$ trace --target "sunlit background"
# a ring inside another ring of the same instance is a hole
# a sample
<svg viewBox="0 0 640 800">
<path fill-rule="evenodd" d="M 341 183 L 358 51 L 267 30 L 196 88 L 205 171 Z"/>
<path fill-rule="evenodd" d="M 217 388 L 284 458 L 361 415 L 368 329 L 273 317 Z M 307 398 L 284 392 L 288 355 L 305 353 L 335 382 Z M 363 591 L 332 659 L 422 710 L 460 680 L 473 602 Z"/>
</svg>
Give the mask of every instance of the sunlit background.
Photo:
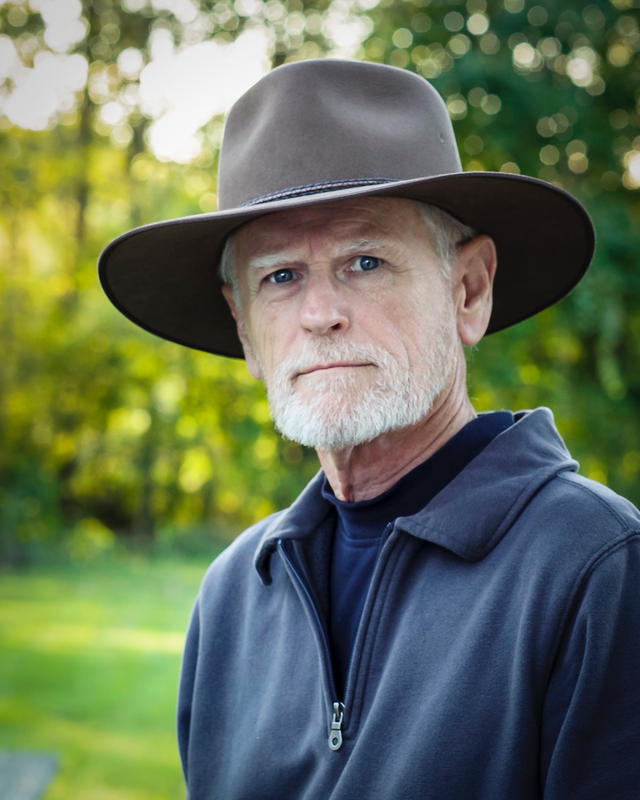
<svg viewBox="0 0 640 800">
<path fill-rule="evenodd" d="M 548 405 L 583 471 L 640 503 L 640 271 L 636 265 L 640 244 L 640 0 L 379 0 L 202 0 L 39 0 L 0 3 L 0 331 L 3 344 L 0 371 L 0 748 L 53 752 L 59 765 L 47 798 L 175 798 L 183 795 L 173 733 L 174 696 L 184 627 L 207 560 L 246 525 L 290 501 L 317 468 L 313 454 L 274 435 L 262 389 L 251 379 L 243 364 L 187 350 L 138 330 L 113 309 L 98 286 L 95 261 L 110 239 L 138 224 L 217 209 L 216 168 L 224 114 L 236 98 L 273 66 L 296 59 L 330 56 L 383 62 L 415 71 L 433 82 L 446 100 L 466 169 L 517 172 L 547 179 L 575 193 L 591 212 L 599 235 L 595 263 L 585 282 L 562 303 L 513 329 L 487 338 L 469 357 L 471 394 L 478 409 Z"/>
<path fill-rule="evenodd" d="M 128 117 L 140 111 L 151 121 L 148 130 L 148 146 L 157 158 L 186 164 L 202 152 L 202 127 L 214 117 L 224 113 L 237 98 L 271 68 L 277 23 L 281 23 L 291 40 L 302 39 L 304 32 L 322 33 L 331 46 L 308 54 L 353 58 L 372 27 L 371 20 L 360 12 L 377 4 L 371 1 L 333 3 L 325 13 L 303 14 L 303 3 L 298 12 L 289 11 L 283 3 L 257 0 L 238 0 L 234 3 L 217 3 L 204 9 L 192 0 L 128 0 L 109 16 L 110 4 L 93 3 L 94 16 L 89 16 L 79 0 L 44 0 L 27 4 L 5 3 L 9 27 L 19 29 L 27 25 L 32 12 L 38 13 L 42 21 L 41 37 L 0 36 L 0 76 L 7 86 L 0 108 L 11 124 L 30 130 L 48 130 L 78 106 L 78 92 L 87 90 L 90 101 L 99 106 L 99 121 L 112 130 L 113 141 L 122 146 L 128 144 L 134 133 Z M 136 46 L 112 48 L 121 41 L 121 16 L 136 13 L 152 19 L 144 51 Z M 98 39 L 87 54 L 85 43 L 97 15 L 99 28 Z M 158 24 L 163 14 L 172 18 L 173 25 Z M 105 55 L 106 61 L 91 59 Z"/>
</svg>

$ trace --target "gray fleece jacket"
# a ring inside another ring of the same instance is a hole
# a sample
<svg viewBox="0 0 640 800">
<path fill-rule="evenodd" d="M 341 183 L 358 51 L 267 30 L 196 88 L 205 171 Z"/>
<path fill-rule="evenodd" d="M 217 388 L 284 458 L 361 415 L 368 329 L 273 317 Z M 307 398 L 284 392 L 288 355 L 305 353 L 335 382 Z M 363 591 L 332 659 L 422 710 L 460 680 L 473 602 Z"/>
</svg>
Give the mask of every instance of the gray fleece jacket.
<svg viewBox="0 0 640 800">
<path fill-rule="evenodd" d="M 637 800 L 640 796 L 640 514 L 630 503 L 579 474 L 546 409 L 516 414 L 516 423 L 496 438 L 417 514 L 396 519 L 386 532 L 360 622 L 343 697 L 336 696 L 326 630 L 332 525 L 332 507 L 320 496 L 321 475 L 316 477 L 289 508 L 248 529 L 212 564 L 203 582 L 187 636 L 179 695 L 179 744 L 190 800 L 392 800 Z"/>
</svg>

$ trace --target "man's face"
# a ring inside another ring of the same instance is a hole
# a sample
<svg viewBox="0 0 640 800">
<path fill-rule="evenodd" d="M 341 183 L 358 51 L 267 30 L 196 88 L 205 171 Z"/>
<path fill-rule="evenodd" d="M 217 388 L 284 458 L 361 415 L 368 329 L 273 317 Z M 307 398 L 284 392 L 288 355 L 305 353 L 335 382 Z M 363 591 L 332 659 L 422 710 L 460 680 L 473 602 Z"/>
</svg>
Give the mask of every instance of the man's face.
<svg viewBox="0 0 640 800">
<path fill-rule="evenodd" d="M 265 381 L 274 420 L 284 435 L 305 445 L 334 450 L 361 444 L 389 431 L 419 423 L 451 381 L 459 352 L 451 294 L 418 205 L 409 200 L 390 198 L 366 198 L 271 214 L 246 225 L 236 234 L 235 253 L 240 308 L 235 309 L 251 373 Z M 224 293 L 233 305 L 229 286 Z"/>
</svg>

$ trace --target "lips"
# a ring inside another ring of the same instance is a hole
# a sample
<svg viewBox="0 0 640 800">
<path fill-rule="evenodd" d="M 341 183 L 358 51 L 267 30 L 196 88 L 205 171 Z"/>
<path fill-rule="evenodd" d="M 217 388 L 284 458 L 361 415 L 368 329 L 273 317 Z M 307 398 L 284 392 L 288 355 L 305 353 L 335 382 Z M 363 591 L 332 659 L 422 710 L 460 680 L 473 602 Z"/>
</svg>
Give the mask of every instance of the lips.
<svg viewBox="0 0 640 800">
<path fill-rule="evenodd" d="M 322 364 L 318 364 L 300 369 L 296 371 L 295 376 L 296 378 L 301 376 L 324 371 L 336 369 L 358 368 L 362 367 L 373 366 L 372 362 L 331 362 L 333 363 Z"/>
</svg>

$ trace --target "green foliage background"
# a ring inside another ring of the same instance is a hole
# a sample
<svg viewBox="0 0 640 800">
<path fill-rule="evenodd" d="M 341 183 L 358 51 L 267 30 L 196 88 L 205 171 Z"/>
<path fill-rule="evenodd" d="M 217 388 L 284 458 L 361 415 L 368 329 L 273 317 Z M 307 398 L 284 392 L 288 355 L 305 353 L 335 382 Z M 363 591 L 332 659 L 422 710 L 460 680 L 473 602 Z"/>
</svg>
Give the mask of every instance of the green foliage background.
<svg viewBox="0 0 640 800">
<path fill-rule="evenodd" d="M 102 557 L 89 564 L 83 561 L 31 566 L 27 569 L 0 571 L 0 753 L 11 758 L 16 750 L 55 754 L 59 770 L 44 796 L 48 800 L 174 800 L 186 796 L 175 734 L 175 711 L 178 676 L 186 626 L 197 589 L 208 560 L 136 557 L 128 554 L 123 558 Z M 0 775 L 0 795 L 7 800 L 17 800 L 6 785 L 4 769 Z M 15 775 L 9 785 L 19 785 Z"/>
<path fill-rule="evenodd" d="M 186 166 L 157 160 L 146 142 L 150 119 L 134 107 L 118 126 L 108 127 L 99 116 L 100 107 L 137 81 L 118 70 L 118 54 L 135 46 L 149 62 L 149 33 L 164 26 L 180 48 L 194 33 L 172 13 L 144 1 L 83 3 L 87 35 L 75 48 L 89 63 L 89 81 L 73 109 L 61 112 L 46 131 L 22 130 L 0 115 L 0 329 L 3 352 L 0 365 L 0 559 L 17 563 L 61 545 L 72 555 L 85 556 L 130 542 L 157 549 L 202 549 L 212 532 L 229 538 L 252 521 L 289 502 L 317 467 L 313 453 L 279 439 L 272 429 L 262 388 L 251 380 L 243 364 L 189 351 L 137 330 L 111 307 L 98 286 L 95 265 L 100 250 L 111 238 L 137 224 L 214 209 L 220 118 L 206 124 L 203 152 Z M 585 471 L 639 502 L 640 434 L 637 418 L 640 405 L 640 279 L 635 262 L 639 243 L 640 75 L 639 0 L 564 0 L 417 0 L 410 2 L 351 0 L 201 2 L 194 4 L 209 38 L 228 41 L 250 26 L 269 29 L 273 63 L 336 53 L 336 36 L 328 22 L 338 15 L 360 24 L 364 39 L 352 56 L 412 69 L 433 81 L 448 103 L 466 169 L 517 171 L 550 180 L 576 194 L 591 212 L 598 232 L 597 254 L 589 276 L 566 301 L 516 328 L 488 337 L 470 357 L 470 391 L 478 408 L 552 406 L 560 428 Z M 14 40 L 26 65 L 46 47 L 42 15 L 25 1 L 0 3 L 0 35 Z M 5 80 L 0 95 L 12 90 Z"/>
</svg>

